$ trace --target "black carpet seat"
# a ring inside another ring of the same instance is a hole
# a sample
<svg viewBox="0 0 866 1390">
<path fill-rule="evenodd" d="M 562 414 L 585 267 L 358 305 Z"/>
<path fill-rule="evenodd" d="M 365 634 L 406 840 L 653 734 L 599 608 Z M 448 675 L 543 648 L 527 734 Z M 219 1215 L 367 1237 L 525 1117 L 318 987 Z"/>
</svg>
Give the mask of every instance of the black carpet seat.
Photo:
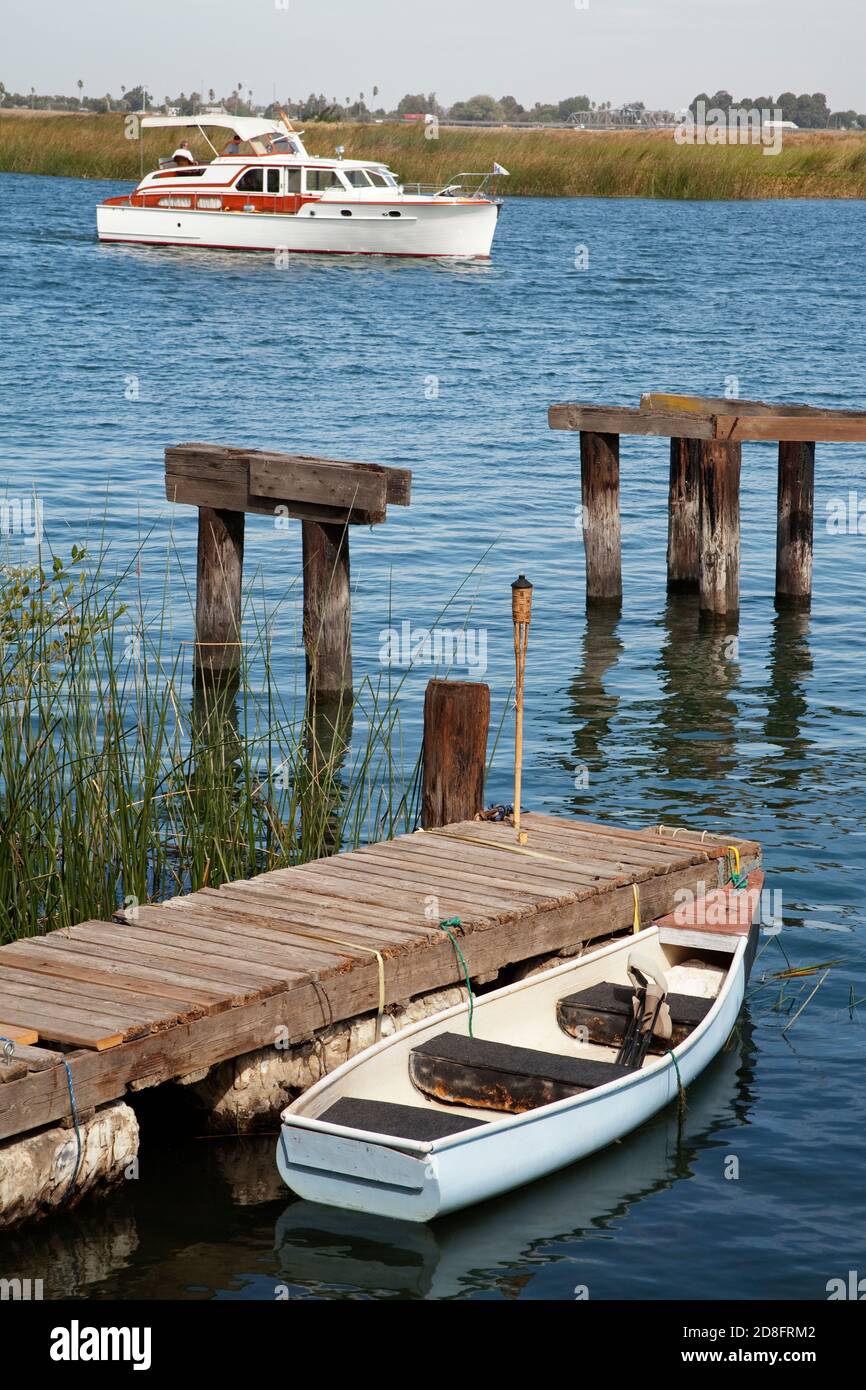
<svg viewBox="0 0 866 1390">
<path fill-rule="evenodd" d="M 482 1125 L 483 1121 L 437 1111 L 427 1106 L 412 1106 L 361 1098 L 343 1097 L 316 1118 L 321 1120 L 355 1129 L 396 1137 L 427 1142 Z"/>
<path fill-rule="evenodd" d="M 520 1113 L 570 1097 L 630 1074 L 629 1069 L 608 1061 L 568 1056 L 445 1032 L 412 1050 L 409 1061 L 410 1079 L 422 1093 L 437 1101 L 510 1113 Z"/>
<path fill-rule="evenodd" d="M 557 1002 L 557 1020 L 563 1031 L 576 1038 L 584 1037 L 588 1042 L 617 1047 L 622 1041 L 625 1028 L 631 1013 L 632 989 L 630 985 L 603 982 L 561 999 Z M 671 993 L 667 997 L 673 1028 L 671 1040 L 653 1039 L 651 1052 L 661 1052 L 679 1044 L 700 1024 L 714 1004 L 715 999 Z"/>
</svg>

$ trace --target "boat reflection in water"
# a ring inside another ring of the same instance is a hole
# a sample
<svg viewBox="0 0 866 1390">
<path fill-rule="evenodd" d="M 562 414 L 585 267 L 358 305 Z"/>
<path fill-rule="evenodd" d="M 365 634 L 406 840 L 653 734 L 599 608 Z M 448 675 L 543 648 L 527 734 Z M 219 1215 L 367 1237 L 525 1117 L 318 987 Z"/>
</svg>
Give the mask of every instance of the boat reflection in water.
<svg viewBox="0 0 866 1390">
<path fill-rule="evenodd" d="M 445 1299 L 494 1293 L 515 1298 L 545 1266 L 575 1259 L 574 1241 L 613 1226 L 636 1204 L 692 1176 L 697 1156 L 723 1131 L 743 1123 L 753 1102 L 753 1049 L 748 1021 L 744 1014 L 730 1045 L 689 1089 L 682 1124 L 673 1105 L 628 1138 L 589 1159 L 513 1193 L 424 1226 L 298 1201 L 288 1206 L 275 1226 L 275 1244 L 279 1270 L 290 1291 L 314 1297 L 339 1297 L 354 1294 Z"/>
</svg>

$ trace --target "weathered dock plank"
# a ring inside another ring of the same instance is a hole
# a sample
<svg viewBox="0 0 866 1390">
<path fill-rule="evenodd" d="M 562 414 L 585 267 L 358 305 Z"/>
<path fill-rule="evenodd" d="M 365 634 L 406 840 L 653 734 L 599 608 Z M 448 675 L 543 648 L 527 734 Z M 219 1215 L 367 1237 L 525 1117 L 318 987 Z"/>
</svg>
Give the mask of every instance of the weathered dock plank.
<svg viewBox="0 0 866 1390">
<path fill-rule="evenodd" d="M 512 825 L 470 820 L 213 889 L 199 890 L 158 906 L 140 907 L 117 922 L 92 922 L 0 948 L 0 1014 L 20 1028 L 30 1023 L 44 1041 L 77 1049 L 66 1054 L 81 1110 L 120 1098 L 131 1083 L 157 1084 L 274 1043 L 279 1030 L 288 1044 L 302 1041 L 324 1027 L 377 1009 L 382 968 L 386 1006 L 462 981 L 462 970 L 449 939 L 437 926 L 441 918 L 460 918 L 462 953 L 472 977 L 632 927 L 636 899 L 642 924 L 670 914 L 682 889 L 697 892 L 725 881 L 725 859 L 733 843 L 746 870 L 760 862 L 760 845 L 676 827 L 633 830 L 529 813 L 522 818 L 529 844 L 517 846 Z M 0 1087 L 0 1140 L 67 1118 L 70 1106 L 65 1067 L 17 1068 Z"/>
</svg>

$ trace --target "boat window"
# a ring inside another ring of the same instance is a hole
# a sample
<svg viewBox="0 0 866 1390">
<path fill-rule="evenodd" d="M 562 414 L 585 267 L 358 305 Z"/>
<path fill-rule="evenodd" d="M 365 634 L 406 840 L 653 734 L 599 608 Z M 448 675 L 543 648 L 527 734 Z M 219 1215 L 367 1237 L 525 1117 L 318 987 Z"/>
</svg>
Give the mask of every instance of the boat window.
<svg viewBox="0 0 866 1390">
<path fill-rule="evenodd" d="M 158 206 L 162 207 L 185 208 L 191 208 L 193 200 L 189 197 L 185 197 L 178 195 L 162 197 L 158 200 Z"/>
<path fill-rule="evenodd" d="M 344 175 L 352 186 L 356 188 L 364 188 L 369 187 L 371 181 L 366 171 L 361 169 L 354 169 L 350 170 L 344 170 Z"/>
<path fill-rule="evenodd" d="M 286 194 L 300 194 L 301 190 L 301 172 L 300 168 L 293 168 L 285 170 L 286 181 L 285 188 Z"/>
<path fill-rule="evenodd" d="M 374 185 L 378 187 L 395 187 L 396 183 L 390 175 L 387 176 L 383 173 L 377 170 L 369 170 L 369 175 Z"/>
<path fill-rule="evenodd" d="M 246 170 L 238 180 L 235 186 L 238 191 L 251 192 L 262 192 L 264 189 L 264 171 L 260 168 Z"/>
<path fill-rule="evenodd" d="M 333 187 L 341 187 L 341 182 L 336 172 L 332 169 L 308 169 L 306 171 L 306 187 L 308 192 L 319 192 L 327 190 Z"/>
<path fill-rule="evenodd" d="M 267 193 L 279 194 L 280 189 L 280 173 L 279 169 L 267 169 Z"/>
</svg>

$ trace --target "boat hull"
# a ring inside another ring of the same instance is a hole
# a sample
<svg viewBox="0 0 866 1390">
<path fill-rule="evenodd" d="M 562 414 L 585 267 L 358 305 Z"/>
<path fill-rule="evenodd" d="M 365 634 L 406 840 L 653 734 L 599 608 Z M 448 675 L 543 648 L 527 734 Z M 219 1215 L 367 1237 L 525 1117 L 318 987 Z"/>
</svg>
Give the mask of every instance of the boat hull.
<svg viewBox="0 0 866 1390">
<path fill-rule="evenodd" d="M 341 1138 L 316 1122 L 286 1111 L 278 1145 L 277 1161 L 282 1178 L 299 1196 L 313 1201 L 398 1219 L 424 1222 L 509 1191 L 579 1161 L 633 1131 L 678 1097 L 680 1084 L 688 1087 L 723 1047 L 737 1020 L 745 989 L 750 938 L 742 938 L 734 951 L 724 988 L 706 1019 L 675 1051 L 676 1063 L 670 1053 L 629 1077 L 555 1103 L 423 1145 L 392 1139 L 386 1144 L 356 1130 Z M 354 1069 L 350 1061 L 307 1094 L 326 1088 L 339 1074 Z M 420 1036 L 436 1026 L 435 1019 L 406 1032 Z M 481 1008 L 512 992 L 512 987 L 487 996 Z M 551 977 L 567 976 L 571 966 L 549 972 Z M 461 1014 L 461 1006 L 442 1017 Z M 602 959 L 611 947 L 595 953 Z"/>
<path fill-rule="evenodd" d="M 202 210 L 134 206 L 128 203 L 108 202 L 97 207 L 97 233 L 102 242 L 279 252 L 287 254 L 372 255 L 470 260 L 489 260 L 499 209 L 496 202 L 429 200 L 417 203 L 403 202 L 399 208 L 383 209 L 380 204 L 363 205 L 333 202 L 306 205 L 296 214 L 253 212 L 210 212 Z"/>
</svg>

